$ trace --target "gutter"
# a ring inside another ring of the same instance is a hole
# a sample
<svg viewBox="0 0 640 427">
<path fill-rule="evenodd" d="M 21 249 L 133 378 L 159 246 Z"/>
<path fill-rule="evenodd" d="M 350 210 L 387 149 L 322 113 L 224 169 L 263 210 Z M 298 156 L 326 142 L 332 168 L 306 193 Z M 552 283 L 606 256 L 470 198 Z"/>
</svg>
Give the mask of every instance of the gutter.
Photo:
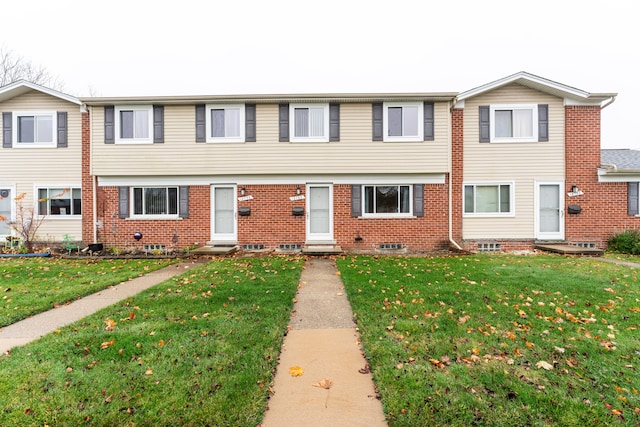
<svg viewBox="0 0 640 427">
<path fill-rule="evenodd" d="M 612 96 L 608 102 L 601 106 L 601 110 L 612 104 L 615 101 L 616 97 L 617 96 Z"/>
</svg>

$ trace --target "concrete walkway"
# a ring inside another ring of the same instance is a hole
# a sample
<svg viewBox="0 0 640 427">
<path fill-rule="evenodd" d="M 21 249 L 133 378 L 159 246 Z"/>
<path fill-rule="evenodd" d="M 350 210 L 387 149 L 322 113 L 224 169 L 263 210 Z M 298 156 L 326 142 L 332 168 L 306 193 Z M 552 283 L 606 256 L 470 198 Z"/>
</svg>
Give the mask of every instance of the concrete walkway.
<svg viewBox="0 0 640 427">
<path fill-rule="evenodd" d="M 270 398 L 262 427 L 349 426 L 384 427 L 386 423 L 381 404 L 376 395 L 371 375 L 365 368 L 366 362 L 361 352 L 358 333 L 352 319 L 352 312 L 333 260 L 320 258 L 311 258 L 306 263 L 300 281 L 300 285 L 290 323 L 290 330 L 285 338 L 273 387 L 274 395 Z M 304 375 L 293 377 L 288 369 L 297 365 L 303 369 Z M 332 380 L 332 386 L 327 389 L 312 385 L 323 380 Z"/>
<path fill-rule="evenodd" d="M 103 308 L 127 298 L 198 265 L 209 260 L 189 260 L 163 268 L 108 288 L 96 293 L 51 310 L 39 314 L 0 329 L 0 355 L 4 354 L 14 347 L 23 345 L 53 331 L 83 318 Z"/>
</svg>

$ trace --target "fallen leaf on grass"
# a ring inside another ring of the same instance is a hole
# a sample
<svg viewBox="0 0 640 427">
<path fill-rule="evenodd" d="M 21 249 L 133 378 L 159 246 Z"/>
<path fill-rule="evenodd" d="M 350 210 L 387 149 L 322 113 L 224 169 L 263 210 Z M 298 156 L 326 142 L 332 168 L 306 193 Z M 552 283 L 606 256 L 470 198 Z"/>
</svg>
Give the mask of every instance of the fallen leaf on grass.
<svg viewBox="0 0 640 427">
<path fill-rule="evenodd" d="M 536 367 L 541 368 L 547 370 L 551 370 L 553 369 L 553 365 L 545 361 L 540 361 L 536 363 Z"/>
<path fill-rule="evenodd" d="M 106 349 L 112 346 L 115 342 L 114 340 L 110 340 L 110 341 L 103 342 L 101 345 L 101 349 Z"/>
<path fill-rule="evenodd" d="M 304 372 L 302 368 L 299 366 L 294 366 L 289 368 L 289 372 L 291 376 L 295 377 L 302 376 Z"/>
<path fill-rule="evenodd" d="M 328 379 L 322 379 L 312 384 L 312 386 L 326 389 L 330 389 L 333 383 L 332 380 Z"/>
<path fill-rule="evenodd" d="M 106 319 L 105 322 L 106 325 L 105 330 L 108 331 L 112 331 L 115 329 L 115 325 L 118 323 L 111 319 Z"/>
</svg>

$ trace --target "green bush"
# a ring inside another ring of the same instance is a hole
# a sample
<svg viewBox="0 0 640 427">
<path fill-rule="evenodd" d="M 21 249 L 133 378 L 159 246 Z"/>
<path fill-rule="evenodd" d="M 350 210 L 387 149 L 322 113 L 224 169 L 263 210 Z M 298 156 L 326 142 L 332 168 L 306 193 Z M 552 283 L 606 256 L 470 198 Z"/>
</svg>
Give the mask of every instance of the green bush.
<svg viewBox="0 0 640 427">
<path fill-rule="evenodd" d="M 640 230 L 627 230 L 609 237 L 608 246 L 609 250 L 620 253 L 636 255 L 640 254 Z"/>
</svg>

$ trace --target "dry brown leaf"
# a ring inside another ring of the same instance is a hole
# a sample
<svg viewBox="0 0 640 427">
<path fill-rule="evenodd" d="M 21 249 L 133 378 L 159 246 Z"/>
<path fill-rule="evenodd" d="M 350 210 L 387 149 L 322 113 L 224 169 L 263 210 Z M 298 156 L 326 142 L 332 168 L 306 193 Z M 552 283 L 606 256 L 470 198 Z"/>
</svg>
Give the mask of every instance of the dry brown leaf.
<svg viewBox="0 0 640 427">
<path fill-rule="evenodd" d="M 324 378 L 326 379 L 322 379 L 312 384 L 312 386 L 326 389 L 330 389 L 333 384 L 332 380 L 328 379 Z"/>
<path fill-rule="evenodd" d="M 536 363 L 536 367 L 541 368 L 547 370 L 551 370 L 553 369 L 553 365 L 545 361 L 540 361 Z"/>
<path fill-rule="evenodd" d="M 118 323 L 111 319 L 106 319 L 105 322 L 106 325 L 105 328 L 106 331 L 112 331 L 115 329 L 115 325 Z"/>
<path fill-rule="evenodd" d="M 289 372 L 291 376 L 295 377 L 302 376 L 304 372 L 303 368 L 302 368 L 299 366 L 294 366 L 289 368 Z"/>
<path fill-rule="evenodd" d="M 106 349 L 112 346 L 115 342 L 114 340 L 110 340 L 110 341 L 103 342 L 101 345 L 101 349 Z"/>
</svg>

